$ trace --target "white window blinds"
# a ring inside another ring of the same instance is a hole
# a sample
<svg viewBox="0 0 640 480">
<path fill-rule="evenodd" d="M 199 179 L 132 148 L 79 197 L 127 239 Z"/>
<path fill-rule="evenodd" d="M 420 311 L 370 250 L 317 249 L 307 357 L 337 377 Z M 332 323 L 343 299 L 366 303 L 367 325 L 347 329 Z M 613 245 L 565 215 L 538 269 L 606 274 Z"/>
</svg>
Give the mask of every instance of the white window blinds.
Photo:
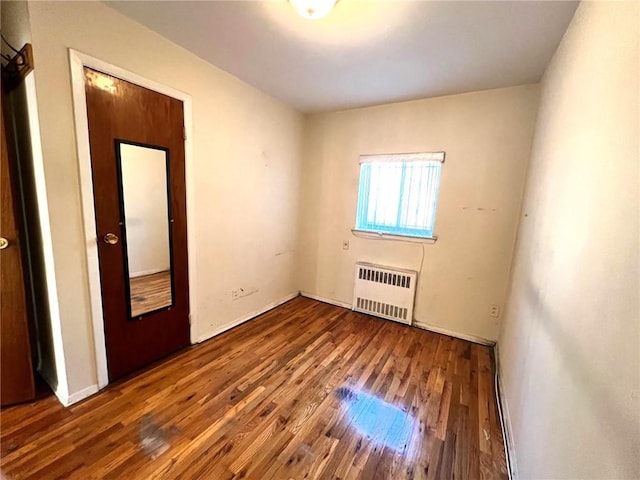
<svg viewBox="0 0 640 480">
<path fill-rule="evenodd" d="M 361 166 L 356 225 L 356 230 L 410 236 L 431 238 L 433 235 L 441 170 L 444 159 L 444 152 L 399 154 L 387 155 L 367 155 L 360 158 Z"/>
</svg>

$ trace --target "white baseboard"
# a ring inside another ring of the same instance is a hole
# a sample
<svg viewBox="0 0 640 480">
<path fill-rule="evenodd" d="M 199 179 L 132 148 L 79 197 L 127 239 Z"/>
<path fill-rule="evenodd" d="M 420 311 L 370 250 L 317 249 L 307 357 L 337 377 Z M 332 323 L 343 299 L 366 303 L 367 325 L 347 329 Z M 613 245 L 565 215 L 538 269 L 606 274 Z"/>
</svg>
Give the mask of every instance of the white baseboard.
<svg viewBox="0 0 640 480">
<path fill-rule="evenodd" d="M 352 309 L 352 304 L 339 301 L 338 300 L 330 299 L 316 295 L 306 292 L 301 291 L 300 294 L 302 296 L 326 303 L 337 306 L 349 309 Z"/>
<path fill-rule="evenodd" d="M 261 309 L 251 312 L 228 323 L 212 331 L 206 333 L 197 338 L 194 343 L 200 343 L 210 339 L 226 331 L 239 325 L 281 305 L 298 296 L 300 292 L 295 292 L 268 304 Z"/>
<path fill-rule="evenodd" d="M 62 404 L 67 407 L 83 400 L 99 391 L 98 385 L 96 384 L 85 388 L 77 392 L 70 394 L 67 396 L 60 395 L 56 391 L 56 395 Z"/>
<path fill-rule="evenodd" d="M 66 406 L 68 406 L 78 402 L 98 392 L 99 390 L 98 385 L 96 384 L 85 388 L 77 392 L 70 394 L 65 401 L 61 402 Z"/>
<path fill-rule="evenodd" d="M 42 378 L 49 386 L 60 402 L 63 406 L 67 407 L 76 403 L 96 393 L 100 390 L 100 387 L 96 384 L 89 386 L 75 393 L 69 394 L 65 386 L 59 385 L 54 376 L 56 374 L 47 369 L 41 368 L 37 370 Z"/>
<path fill-rule="evenodd" d="M 60 402 L 63 406 L 67 407 L 84 399 L 98 392 L 99 390 L 98 385 L 92 385 L 72 394 L 68 393 L 65 386 L 62 386 L 57 383 L 51 375 L 51 372 L 45 369 L 39 369 L 38 371 L 42 377 L 49 386 Z"/>
<path fill-rule="evenodd" d="M 507 399 L 503 393 L 503 387 L 504 383 L 502 380 L 499 359 L 498 343 L 494 347 L 494 353 L 496 373 L 495 377 L 496 387 L 496 397 L 498 405 L 501 426 L 503 435 L 508 472 L 510 480 L 519 480 L 513 437 L 512 433 L 512 429 Z"/>
<path fill-rule="evenodd" d="M 458 332 L 450 330 L 435 326 L 416 320 L 414 320 L 412 325 L 416 327 L 430 331 L 436 333 L 442 334 L 464 340 L 483 345 L 492 347 L 496 345 L 496 342 L 482 337 Z"/>
<path fill-rule="evenodd" d="M 40 375 L 45 381 L 49 386 L 60 402 L 64 405 L 67 400 L 69 396 L 67 391 L 62 388 L 55 379 L 54 374 L 51 370 L 43 368 L 39 368 L 38 371 Z"/>
<path fill-rule="evenodd" d="M 461 339 L 488 346 L 494 346 L 497 342 L 482 337 L 461 333 L 427 324 L 420 321 L 414 320 L 412 326 Z M 301 290 L 300 295 L 325 303 L 349 309 L 352 309 L 352 304 L 343 302 L 333 299 L 331 299 L 302 291 Z"/>
</svg>

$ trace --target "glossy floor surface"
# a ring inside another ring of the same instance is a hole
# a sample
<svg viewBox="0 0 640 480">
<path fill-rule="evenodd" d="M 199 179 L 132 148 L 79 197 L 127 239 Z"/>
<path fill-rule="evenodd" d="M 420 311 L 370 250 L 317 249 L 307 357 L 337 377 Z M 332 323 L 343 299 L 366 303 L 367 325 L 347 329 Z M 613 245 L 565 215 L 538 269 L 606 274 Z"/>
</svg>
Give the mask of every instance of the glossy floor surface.
<svg viewBox="0 0 640 480">
<path fill-rule="evenodd" d="M 157 273 L 138 277 L 134 277 L 130 279 L 131 306 L 131 315 L 134 317 L 171 305 L 172 301 L 171 282 L 170 271 L 165 271 Z"/>
<path fill-rule="evenodd" d="M 182 352 L 66 410 L 51 396 L 29 404 L 4 409 L 1 413 L 1 468 L 4 478 L 157 479 L 283 479 L 443 479 L 506 478 L 504 451 L 494 393 L 491 350 L 482 346 L 360 314 L 300 297 L 205 343 Z"/>
</svg>

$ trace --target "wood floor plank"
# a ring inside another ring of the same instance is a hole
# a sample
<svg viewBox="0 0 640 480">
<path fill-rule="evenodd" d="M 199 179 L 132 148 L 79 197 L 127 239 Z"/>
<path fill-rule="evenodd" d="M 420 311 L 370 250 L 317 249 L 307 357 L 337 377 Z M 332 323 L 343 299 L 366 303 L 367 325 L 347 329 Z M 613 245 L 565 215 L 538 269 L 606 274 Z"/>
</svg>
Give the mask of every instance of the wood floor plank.
<svg viewBox="0 0 640 480">
<path fill-rule="evenodd" d="M 9 407 L 0 412 L 0 477 L 8 479 L 43 478 L 88 479 L 304 479 L 383 479 L 506 478 L 506 461 L 494 390 L 492 349 L 376 318 L 300 297 L 198 346 L 191 347 L 107 387 L 98 394 L 65 410 L 51 395 L 28 404 Z"/>
<path fill-rule="evenodd" d="M 145 313 L 152 311 L 171 305 L 172 301 L 171 280 L 171 271 L 164 271 L 152 274 L 130 278 L 130 290 L 131 314 L 134 318 Z"/>
</svg>

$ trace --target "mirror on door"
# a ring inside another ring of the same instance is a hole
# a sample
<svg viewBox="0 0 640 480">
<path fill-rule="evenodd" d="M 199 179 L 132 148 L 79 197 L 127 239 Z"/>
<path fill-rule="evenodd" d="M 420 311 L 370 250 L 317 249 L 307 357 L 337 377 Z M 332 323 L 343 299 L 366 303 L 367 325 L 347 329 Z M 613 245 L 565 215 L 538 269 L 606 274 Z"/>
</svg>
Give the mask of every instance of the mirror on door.
<svg viewBox="0 0 640 480">
<path fill-rule="evenodd" d="M 120 179 L 121 201 L 121 212 L 123 223 L 125 267 L 130 304 L 130 318 L 135 319 L 154 311 L 173 306 L 173 287 L 171 261 L 171 241 L 169 187 L 168 150 L 160 147 L 142 145 L 116 140 L 116 149 Z"/>
</svg>

